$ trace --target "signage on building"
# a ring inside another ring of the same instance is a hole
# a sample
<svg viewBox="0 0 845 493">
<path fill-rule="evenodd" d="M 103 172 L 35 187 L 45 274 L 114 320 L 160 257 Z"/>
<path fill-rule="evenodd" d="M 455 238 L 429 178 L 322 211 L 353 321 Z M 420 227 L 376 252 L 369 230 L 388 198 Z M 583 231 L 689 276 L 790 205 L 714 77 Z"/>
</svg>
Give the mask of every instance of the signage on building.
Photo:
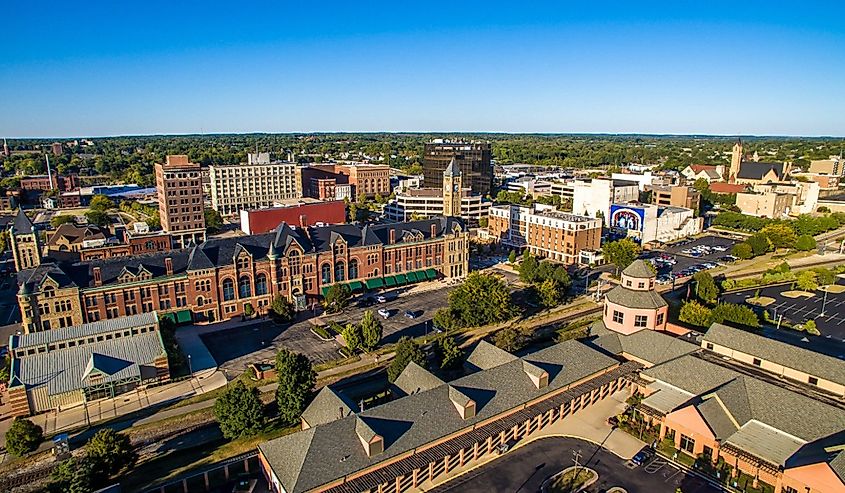
<svg viewBox="0 0 845 493">
<path fill-rule="evenodd" d="M 613 229 L 624 233 L 630 231 L 642 233 L 645 215 L 644 209 L 635 207 L 616 205 L 611 205 L 611 210 L 610 225 Z"/>
</svg>

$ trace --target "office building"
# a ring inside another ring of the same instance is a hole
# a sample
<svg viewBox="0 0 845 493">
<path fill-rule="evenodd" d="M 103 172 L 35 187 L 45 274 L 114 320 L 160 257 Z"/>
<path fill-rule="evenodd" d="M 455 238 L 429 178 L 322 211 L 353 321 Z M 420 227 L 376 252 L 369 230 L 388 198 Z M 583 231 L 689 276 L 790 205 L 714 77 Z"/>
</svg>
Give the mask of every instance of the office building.
<svg viewBox="0 0 845 493">
<path fill-rule="evenodd" d="M 821 174 L 839 177 L 845 176 L 845 161 L 843 161 L 843 157 L 841 156 L 831 156 L 825 160 L 811 160 L 811 161 L 808 171 L 810 173 Z"/>
<path fill-rule="evenodd" d="M 175 244 L 181 247 L 185 247 L 203 242 L 206 237 L 203 194 L 202 190 L 200 165 L 196 163 L 190 163 L 187 155 L 168 155 L 164 164 L 159 163 L 155 164 L 156 184 L 159 206 L 160 221 L 163 230 L 171 234 Z"/>
<path fill-rule="evenodd" d="M 600 219 L 560 212 L 551 207 L 536 204 L 532 207 L 524 207 L 516 205 L 503 205 L 491 207 L 489 212 L 488 233 L 504 245 L 514 248 L 524 248 L 535 255 L 568 264 L 581 263 L 582 252 L 586 250 L 595 251 L 600 248 L 602 223 Z"/>
<path fill-rule="evenodd" d="M 330 163 L 326 164 L 312 163 L 300 168 L 302 187 L 306 196 L 323 200 L 342 200 L 346 198 L 354 200 L 362 194 L 369 198 L 374 198 L 377 194 L 385 198 L 391 194 L 390 178 L 390 167 L 386 165 L 379 165 L 364 163 Z"/>
<path fill-rule="evenodd" d="M 685 186 L 650 186 L 651 196 L 651 203 L 660 206 L 670 206 L 691 209 L 697 212 L 700 208 L 700 192 L 691 187 Z"/>
<path fill-rule="evenodd" d="M 609 227 L 615 234 L 633 238 L 638 241 L 644 246 L 652 242 L 665 243 L 700 233 L 703 228 L 703 218 L 695 217 L 695 211 L 685 208 L 636 203 L 628 203 L 626 204 L 612 204 L 610 214 Z"/>
<path fill-rule="evenodd" d="M 248 162 L 244 164 L 224 165 L 209 165 L 209 175 L 212 207 L 222 215 L 227 216 L 237 215 L 242 210 L 270 207 L 279 202 L 302 197 L 301 175 L 296 163 L 276 161 L 271 161 L 269 153 L 248 154 Z"/>
<path fill-rule="evenodd" d="M 471 189 L 474 194 L 491 195 L 493 185 L 492 148 L 491 143 L 473 142 L 446 141 L 437 139 L 425 144 L 423 168 L 424 180 L 424 188 L 442 189 L 444 172 L 453 159 L 463 176 L 463 185 Z"/>
<path fill-rule="evenodd" d="M 595 218 L 602 218 L 606 222 L 610 215 L 611 204 L 635 201 L 639 199 L 639 183 L 623 180 L 615 180 L 604 178 L 577 180 L 573 184 L 573 203 L 572 212 L 578 215 L 583 215 Z"/>
</svg>

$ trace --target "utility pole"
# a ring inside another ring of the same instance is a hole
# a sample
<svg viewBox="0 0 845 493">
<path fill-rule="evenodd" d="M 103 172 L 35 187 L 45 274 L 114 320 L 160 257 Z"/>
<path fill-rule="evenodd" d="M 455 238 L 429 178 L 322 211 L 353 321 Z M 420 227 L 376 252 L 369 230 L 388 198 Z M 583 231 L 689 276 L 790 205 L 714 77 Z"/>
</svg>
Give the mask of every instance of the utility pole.
<svg viewBox="0 0 845 493">
<path fill-rule="evenodd" d="M 582 458 L 582 453 L 580 449 L 572 451 L 573 457 L 573 461 L 575 469 L 575 473 L 572 480 L 571 485 L 577 484 L 577 480 L 580 472 L 579 467 L 581 466 L 580 462 L 581 456 Z"/>
<path fill-rule="evenodd" d="M 823 317 L 825 316 L 826 303 L 828 294 L 828 290 L 826 289 L 824 293 L 822 309 L 821 310 L 820 316 Z"/>
</svg>

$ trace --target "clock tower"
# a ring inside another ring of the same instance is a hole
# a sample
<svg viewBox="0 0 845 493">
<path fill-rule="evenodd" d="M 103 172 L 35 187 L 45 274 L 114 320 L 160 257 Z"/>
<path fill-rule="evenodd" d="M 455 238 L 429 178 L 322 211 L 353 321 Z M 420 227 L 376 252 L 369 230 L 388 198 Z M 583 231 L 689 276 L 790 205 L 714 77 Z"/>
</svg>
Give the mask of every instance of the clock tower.
<svg viewBox="0 0 845 493">
<path fill-rule="evenodd" d="M 444 172 L 443 181 L 443 215 L 447 217 L 453 216 L 460 217 L 461 213 L 462 175 L 460 170 L 456 163 L 454 158 L 453 158 Z"/>
</svg>

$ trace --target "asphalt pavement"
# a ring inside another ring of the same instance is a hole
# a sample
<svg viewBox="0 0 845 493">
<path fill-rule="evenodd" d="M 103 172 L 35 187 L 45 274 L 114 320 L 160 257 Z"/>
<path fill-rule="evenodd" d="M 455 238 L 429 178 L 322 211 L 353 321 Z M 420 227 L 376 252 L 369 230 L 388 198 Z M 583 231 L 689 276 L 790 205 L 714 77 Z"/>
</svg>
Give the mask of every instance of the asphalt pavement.
<svg viewBox="0 0 845 493">
<path fill-rule="evenodd" d="M 607 490 L 614 486 L 621 486 L 629 493 L 673 493 L 679 486 L 684 493 L 721 492 L 699 478 L 689 475 L 665 460 L 656 458 L 641 466 L 630 467 L 626 461 L 590 442 L 573 438 L 549 437 L 540 439 L 507 453 L 502 457 L 456 478 L 445 484 L 429 491 L 440 493 L 485 493 L 500 492 L 533 493 L 539 491 L 542 484 L 547 478 L 573 465 L 577 456 L 578 463 L 597 471 L 599 480 L 584 491 L 594 493 Z"/>
</svg>

